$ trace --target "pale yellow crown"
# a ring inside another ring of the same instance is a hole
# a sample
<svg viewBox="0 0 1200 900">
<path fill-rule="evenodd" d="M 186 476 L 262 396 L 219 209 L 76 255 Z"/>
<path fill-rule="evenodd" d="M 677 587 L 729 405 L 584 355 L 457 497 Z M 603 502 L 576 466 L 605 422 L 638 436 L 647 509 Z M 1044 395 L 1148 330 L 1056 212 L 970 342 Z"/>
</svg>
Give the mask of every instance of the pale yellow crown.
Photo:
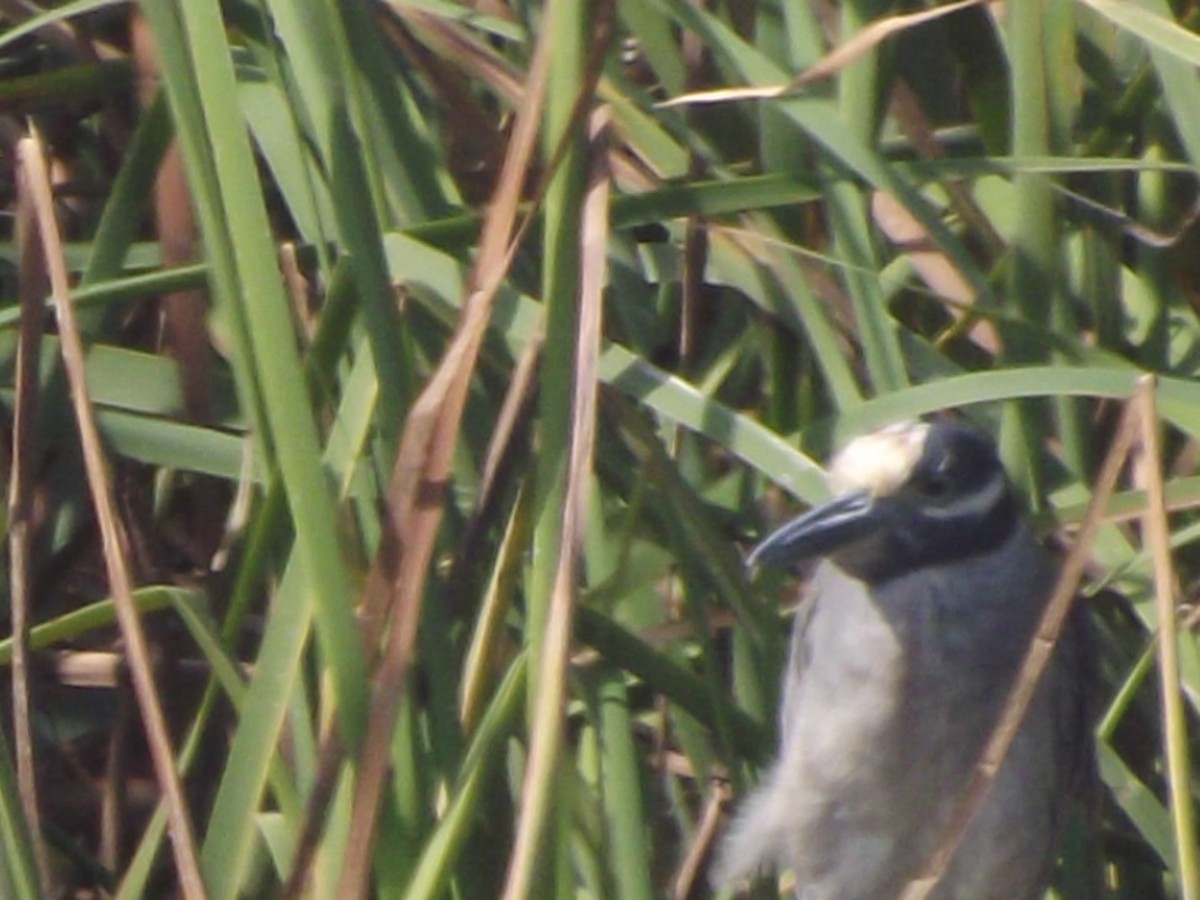
<svg viewBox="0 0 1200 900">
<path fill-rule="evenodd" d="M 905 422 L 893 425 L 855 439 L 836 455 L 830 464 L 829 481 L 835 493 L 842 494 L 854 491 L 864 491 L 878 498 L 895 493 L 911 476 L 923 453 L 930 426 L 922 422 Z"/>
</svg>

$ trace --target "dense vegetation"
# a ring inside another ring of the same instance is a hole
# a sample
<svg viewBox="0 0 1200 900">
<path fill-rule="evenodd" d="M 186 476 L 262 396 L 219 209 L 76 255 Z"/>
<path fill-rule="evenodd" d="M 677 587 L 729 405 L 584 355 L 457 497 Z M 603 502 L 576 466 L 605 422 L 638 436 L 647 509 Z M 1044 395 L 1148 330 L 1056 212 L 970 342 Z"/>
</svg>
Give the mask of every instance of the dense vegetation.
<svg viewBox="0 0 1200 900">
<path fill-rule="evenodd" d="M 1086 546 L 1085 599 L 1097 613 L 1102 678 L 1096 687 L 1103 803 L 1069 839 L 1055 888 L 1063 898 L 1200 896 L 1189 772 L 1200 672 L 1193 618 L 1200 393 L 1196 231 L 1200 153 L 1200 12 L 1159 0 L 1023 0 L 931 10 L 858 0 L 476 0 L 180 0 L 172 2 L 3 3 L 0 57 L 5 209 L 0 239 L 0 386 L 8 492 L 5 693 L 0 764 L 0 895 L 435 897 L 700 897 L 725 806 L 751 786 L 772 751 L 777 688 L 795 584 L 744 570 L 742 552 L 786 514 L 827 495 L 817 463 L 848 437 L 886 423 L 952 409 L 998 436 L 1006 463 L 1044 528 L 1071 546 L 1141 372 L 1158 374 L 1133 410 L 1146 429 L 1104 515 Z M 1154 527 L 1159 486 L 1172 510 L 1169 557 Z"/>
</svg>

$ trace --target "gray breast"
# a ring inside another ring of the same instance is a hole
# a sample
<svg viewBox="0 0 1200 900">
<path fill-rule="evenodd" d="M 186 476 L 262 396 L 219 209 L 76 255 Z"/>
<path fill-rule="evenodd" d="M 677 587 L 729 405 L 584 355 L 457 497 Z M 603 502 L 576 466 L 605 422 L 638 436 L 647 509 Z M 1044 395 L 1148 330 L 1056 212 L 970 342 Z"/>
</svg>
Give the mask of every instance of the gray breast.
<svg viewBox="0 0 1200 900">
<path fill-rule="evenodd" d="M 727 844 L 717 874 L 735 880 L 764 865 L 794 870 L 801 900 L 892 900 L 915 875 L 934 849 L 950 809 L 992 729 L 1052 587 L 1055 568 L 1023 523 L 991 552 L 913 571 L 869 588 L 827 560 L 817 569 L 808 603 L 795 624 L 781 717 L 782 754 L 760 790 L 746 803 Z M 1070 624 L 993 790 L 962 845 L 953 868 L 935 896 L 941 900 L 1018 900 L 1039 896 L 1050 870 L 1065 802 L 1084 764 L 1086 732 L 1081 693 L 1081 620 Z"/>
</svg>

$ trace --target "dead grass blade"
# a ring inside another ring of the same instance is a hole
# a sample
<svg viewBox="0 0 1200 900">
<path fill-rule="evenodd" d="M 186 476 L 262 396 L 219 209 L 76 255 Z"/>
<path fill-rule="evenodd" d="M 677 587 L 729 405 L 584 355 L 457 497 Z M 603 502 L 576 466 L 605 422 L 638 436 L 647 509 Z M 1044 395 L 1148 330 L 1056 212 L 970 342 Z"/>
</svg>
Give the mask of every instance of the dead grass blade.
<svg viewBox="0 0 1200 900">
<path fill-rule="evenodd" d="M 999 353 L 999 338 L 994 324 L 986 319 L 972 321 L 970 310 L 978 296 L 966 278 L 930 236 L 923 224 L 902 204 L 891 195 L 884 192 L 875 192 L 871 199 L 872 218 L 891 242 L 909 258 L 914 270 L 935 295 L 952 301 L 944 306 L 956 323 L 951 333 L 965 326 L 974 342 L 994 357 Z"/>
<path fill-rule="evenodd" d="M 350 842 L 337 893 L 343 899 L 364 897 L 370 874 L 373 837 L 390 758 L 389 749 L 399 702 L 403 694 L 419 620 L 426 576 L 443 510 L 442 503 L 469 384 L 497 292 L 511 264 L 522 230 L 513 240 L 522 187 L 535 151 L 548 75 L 553 30 L 547 22 L 534 53 L 526 93 L 483 230 L 479 252 L 458 327 L 437 370 L 417 400 L 406 423 L 389 486 L 384 531 L 377 560 L 369 575 L 363 610 L 368 629 L 381 628 L 390 620 L 387 641 L 373 686 L 368 727 L 355 784 Z"/>
<path fill-rule="evenodd" d="M 450 571 L 447 594 L 451 597 L 465 596 L 467 574 L 480 548 L 480 540 L 493 512 L 500 494 L 498 488 L 503 484 L 521 444 L 520 439 L 529 429 L 537 394 L 538 365 L 544 342 L 544 316 L 534 332 L 528 339 L 511 377 L 501 408 L 496 418 L 481 469 L 477 494 L 470 516 L 464 526 Z"/>
<path fill-rule="evenodd" d="M 580 305 L 566 491 L 562 520 L 562 536 L 537 683 L 539 688 L 530 728 L 530 749 L 520 807 L 518 828 L 503 897 L 507 900 L 522 900 L 530 895 L 536 859 L 547 817 L 564 724 L 566 683 L 576 592 L 576 574 L 580 534 L 585 519 L 587 494 L 592 468 L 598 387 L 597 366 L 599 352 L 603 287 L 607 260 L 609 177 L 606 140 L 611 112 L 603 107 L 592 118 L 590 138 L 592 168 L 583 205 L 580 266 Z"/>
<path fill-rule="evenodd" d="M 34 204 L 35 216 L 52 289 L 63 358 L 80 435 L 87 478 L 102 542 L 110 587 L 157 779 L 167 806 L 168 824 L 180 886 L 187 900 L 201 900 L 206 894 L 198 863 L 193 829 L 151 668 L 149 650 L 132 594 L 133 586 L 126 554 L 126 542 L 119 523 L 95 416 L 87 388 L 82 340 L 72 307 L 70 286 L 53 207 L 53 198 L 41 142 L 35 135 L 22 139 L 17 150 L 23 178 L 27 180 Z"/>
<path fill-rule="evenodd" d="M 809 83 L 832 76 L 848 66 L 864 54 L 895 34 L 927 23 L 970 7 L 992 3 L 999 0 L 961 0 L 955 2 L 914 13 L 889 16 L 872 22 L 803 73 L 788 86 L 790 91 Z"/>
<path fill-rule="evenodd" d="M 687 93 L 658 104 L 659 108 L 712 104 L 753 99 L 775 99 L 789 95 L 809 83 L 833 76 L 892 35 L 954 13 L 969 7 L 1000 2 L 997 0 L 960 0 L 953 3 L 920 12 L 886 17 L 873 22 L 791 81 L 782 85 L 719 89 Z"/>
<path fill-rule="evenodd" d="M 1058 580 L 998 721 L 970 777 L 952 809 L 937 846 L 918 877 L 907 885 L 900 900 L 927 900 L 945 874 L 972 821 L 988 794 L 1018 730 L 1041 677 L 1051 659 L 1054 647 L 1073 602 L 1096 533 L 1137 434 L 1140 404 L 1131 398 L 1126 403 L 1120 423 L 1098 478 L 1091 502 L 1071 550 L 1064 562 Z"/>
<path fill-rule="evenodd" d="M 544 334 L 540 332 L 531 336 L 516 366 L 493 430 L 481 471 L 477 509 L 481 510 L 490 504 L 498 485 L 498 477 L 504 459 L 510 451 L 523 410 L 527 408 L 536 388 L 537 366 L 544 340 Z M 467 534 L 472 532 L 473 520 L 468 525 Z"/>
<path fill-rule="evenodd" d="M 387 6 L 443 59 L 449 60 L 469 76 L 480 80 L 511 104 L 519 106 L 526 88 L 518 70 L 494 50 L 473 40 L 465 34 L 460 26 L 438 15 L 409 4 L 387 0 Z M 383 23 L 391 38 L 403 47 L 405 42 L 398 40 L 395 32 L 384 18 Z"/>
<path fill-rule="evenodd" d="M 512 594 L 532 522 L 530 511 L 534 493 L 527 477 L 520 489 L 498 550 L 492 578 L 483 596 L 476 619 L 476 627 L 463 667 L 464 674 L 460 687 L 460 714 L 465 734 L 473 731 L 482 712 L 484 700 L 492 683 L 492 667 L 497 641 L 502 633 L 503 613 Z M 464 530 L 451 573 L 449 596 L 463 596 L 466 571 L 471 567 L 469 561 L 478 550 L 479 537 L 489 509 L 495 504 L 500 475 L 513 451 L 522 420 L 528 417 L 536 391 L 537 366 L 545 337 L 540 330 L 530 338 L 515 369 L 495 424 L 481 471 L 477 501 Z"/>
<path fill-rule="evenodd" d="M 12 665 L 13 726 L 18 785 L 43 892 L 51 892 L 49 861 L 42 830 L 30 716 L 32 702 L 29 675 L 29 633 L 32 609 L 30 554 L 32 536 L 33 442 L 38 405 L 38 372 L 43 323 L 43 302 L 48 286 L 44 253 L 38 239 L 29 178 L 19 177 L 16 225 L 19 253 L 18 290 L 21 306 L 17 358 L 8 508 L 10 560 L 10 608 L 13 646 Z"/>
<path fill-rule="evenodd" d="M 966 279 L 933 241 L 928 232 L 906 207 L 891 195 L 883 192 L 874 192 L 871 198 L 872 217 L 890 241 L 910 259 L 913 267 L 929 288 L 937 295 L 954 301 L 947 309 L 956 318 L 962 318 L 965 310 L 977 297 Z M 988 349 L 995 350 L 994 344 Z"/>
<path fill-rule="evenodd" d="M 533 160 L 549 72 L 550 54 L 555 29 L 546 21 L 535 48 L 511 140 L 481 234 L 480 245 L 455 333 L 438 367 L 410 411 L 390 479 L 379 550 L 367 580 L 359 617 L 368 635 L 388 634 L 374 679 L 367 735 L 361 753 L 353 803 L 351 841 L 337 889 L 339 898 L 359 898 L 366 892 L 378 806 L 388 769 L 391 736 L 406 681 L 419 620 L 426 576 L 443 510 L 442 504 L 468 388 L 496 295 L 535 216 L 542 189 L 559 164 L 567 141 L 561 140 L 544 169 L 541 189 L 517 227 L 522 191 Z M 600 74 L 608 33 L 598 34 L 585 70 L 587 74 L 573 117 L 585 112 Z M 334 778 L 344 749 L 336 739 L 321 747 L 320 773 Z M 309 803 L 302 834 L 314 836 L 319 830 L 324 803 Z M 301 892 L 306 879 L 307 860 L 299 855 L 288 880 L 291 891 Z M 318 783 L 313 796 L 329 796 Z"/>
</svg>

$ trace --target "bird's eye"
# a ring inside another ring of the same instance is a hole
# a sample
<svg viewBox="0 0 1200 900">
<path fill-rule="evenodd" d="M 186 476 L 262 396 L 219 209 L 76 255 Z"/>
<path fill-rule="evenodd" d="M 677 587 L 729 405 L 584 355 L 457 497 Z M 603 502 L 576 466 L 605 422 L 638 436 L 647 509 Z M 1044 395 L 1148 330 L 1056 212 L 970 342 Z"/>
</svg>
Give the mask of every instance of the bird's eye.
<svg viewBox="0 0 1200 900">
<path fill-rule="evenodd" d="M 917 488 L 924 496 L 936 499 L 945 497 L 952 492 L 955 483 L 953 469 L 953 459 L 949 456 L 945 456 L 935 465 L 926 470 L 916 481 Z"/>
<path fill-rule="evenodd" d="M 924 478 L 918 483 L 922 493 L 929 497 L 936 498 L 944 497 L 951 492 L 953 485 L 952 480 L 946 472 L 935 472 Z"/>
</svg>

